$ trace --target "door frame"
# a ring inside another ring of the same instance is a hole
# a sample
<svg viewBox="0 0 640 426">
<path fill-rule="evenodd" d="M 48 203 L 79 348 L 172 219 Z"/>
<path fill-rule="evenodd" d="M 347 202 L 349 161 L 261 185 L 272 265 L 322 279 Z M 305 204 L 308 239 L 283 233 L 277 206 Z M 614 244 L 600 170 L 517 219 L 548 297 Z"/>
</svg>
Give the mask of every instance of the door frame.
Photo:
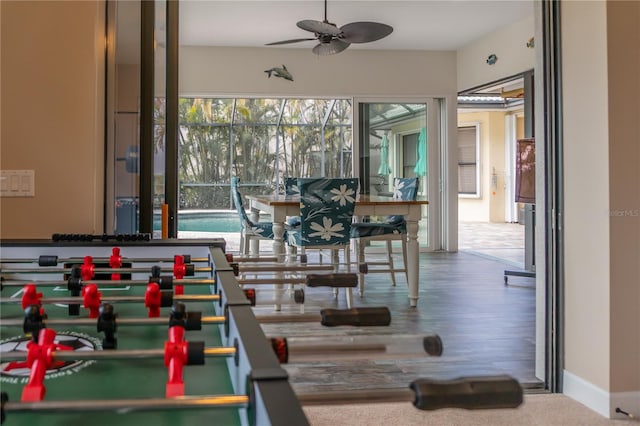
<svg viewBox="0 0 640 426">
<path fill-rule="evenodd" d="M 448 250 L 446 251 L 457 251 L 457 175 L 454 167 L 450 166 L 451 161 L 455 161 L 455 152 L 457 144 L 455 133 L 451 131 L 451 126 L 455 127 L 455 116 L 456 99 L 450 96 L 405 96 L 403 97 L 354 97 L 352 110 L 353 136 L 353 176 L 360 176 L 361 133 L 360 124 L 360 107 L 364 104 L 380 103 L 409 104 L 424 103 L 426 107 L 428 185 L 427 189 L 429 205 L 424 207 L 428 212 L 426 219 L 428 230 L 428 245 L 421 244 L 420 252 Z M 452 189 L 456 192 L 451 194 Z"/>
</svg>

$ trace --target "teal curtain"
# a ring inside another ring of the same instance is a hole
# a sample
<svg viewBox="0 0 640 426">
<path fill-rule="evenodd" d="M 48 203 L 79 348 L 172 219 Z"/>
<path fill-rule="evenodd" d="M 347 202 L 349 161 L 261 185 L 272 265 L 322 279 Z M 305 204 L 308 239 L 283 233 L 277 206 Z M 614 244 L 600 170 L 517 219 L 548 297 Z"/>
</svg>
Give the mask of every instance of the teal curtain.
<svg viewBox="0 0 640 426">
<path fill-rule="evenodd" d="M 427 172 L 427 137 L 426 128 L 422 128 L 419 135 L 418 139 L 417 152 L 417 161 L 415 166 L 414 171 L 417 176 L 426 176 Z"/>
<path fill-rule="evenodd" d="M 380 165 L 378 171 L 378 175 L 382 176 L 386 176 L 390 175 L 392 171 L 388 163 L 389 161 L 389 144 L 386 133 L 383 136 L 381 144 L 381 160 Z"/>
</svg>

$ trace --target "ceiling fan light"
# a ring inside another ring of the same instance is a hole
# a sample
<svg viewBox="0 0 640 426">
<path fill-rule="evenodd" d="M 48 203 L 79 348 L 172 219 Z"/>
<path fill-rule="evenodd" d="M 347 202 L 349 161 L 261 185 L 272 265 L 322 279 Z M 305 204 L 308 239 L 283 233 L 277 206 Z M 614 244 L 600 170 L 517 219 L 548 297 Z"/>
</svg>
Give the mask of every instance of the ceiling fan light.
<svg viewBox="0 0 640 426">
<path fill-rule="evenodd" d="M 339 53 L 343 51 L 348 48 L 350 44 L 338 39 L 334 39 L 329 43 L 320 43 L 313 48 L 312 51 L 314 54 L 323 56 L 335 54 Z"/>
</svg>

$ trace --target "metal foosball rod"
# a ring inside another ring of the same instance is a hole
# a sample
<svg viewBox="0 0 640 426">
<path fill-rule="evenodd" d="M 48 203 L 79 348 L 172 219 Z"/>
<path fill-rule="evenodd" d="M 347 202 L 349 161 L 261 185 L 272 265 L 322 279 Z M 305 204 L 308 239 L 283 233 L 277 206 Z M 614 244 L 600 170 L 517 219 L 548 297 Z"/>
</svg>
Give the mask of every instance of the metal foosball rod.
<svg viewBox="0 0 640 426">
<path fill-rule="evenodd" d="M 124 413 L 146 411 L 162 411 L 192 409 L 207 410 L 225 408 L 236 408 L 249 407 L 249 396 L 236 394 L 205 396 L 183 396 L 179 398 L 118 399 L 108 400 L 78 400 L 23 402 L 12 402 L 8 401 L 7 393 L 2 392 L 2 410 L 4 414 L 35 413 L 58 413 L 65 414 L 73 412 L 97 412 L 112 411 Z"/>
<path fill-rule="evenodd" d="M 59 258 L 58 256 L 50 255 L 43 255 L 36 258 L 0 258 L 0 264 L 21 264 L 36 263 L 40 266 L 56 266 L 61 263 L 72 264 L 83 264 L 83 258 L 78 257 L 72 258 Z M 128 263 L 173 263 L 176 258 L 131 258 L 123 257 L 121 260 Z M 192 257 L 189 255 L 181 255 L 184 259 L 184 263 L 208 263 L 210 259 L 203 257 Z M 93 257 L 92 261 L 102 263 L 111 261 L 109 257 Z"/>
<path fill-rule="evenodd" d="M 215 301 L 221 300 L 219 295 L 172 295 L 172 301 L 179 302 L 192 302 Z M 82 304 L 84 301 L 83 297 L 67 296 L 69 297 L 57 297 L 43 298 L 39 299 L 40 303 L 45 304 Z M 119 303 L 134 303 L 145 302 L 145 296 L 110 296 L 100 298 L 100 302 Z M 18 298 L 4 297 L 0 297 L 0 304 L 22 303 L 22 300 Z"/>
<path fill-rule="evenodd" d="M 270 337 L 271 343 L 280 363 L 301 363 L 315 361 L 361 359 L 365 355 L 369 358 L 379 359 L 388 358 L 396 359 L 409 357 L 414 358 L 429 356 L 441 356 L 443 351 L 442 342 L 438 335 L 431 335 L 427 336 L 356 336 L 335 338 L 327 337 Z"/>
<path fill-rule="evenodd" d="M 228 253 L 224 255 L 226 256 L 227 262 L 232 263 L 236 262 L 239 263 L 247 262 L 247 263 L 270 262 L 278 262 L 278 258 L 275 256 L 238 256 Z"/>
<path fill-rule="evenodd" d="M 225 256 L 228 263 L 251 263 L 274 262 L 278 262 L 279 260 L 277 256 L 245 255 L 235 255 L 230 253 L 226 253 Z M 300 263 L 307 264 L 307 258 L 306 254 L 287 254 L 287 257 L 291 259 L 294 256 L 299 258 Z"/>
<path fill-rule="evenodd" d="M 268 315 L 262 316 L 256 314 L 256 319 L 259 323 L 268 324 L 290 322 L 314 322 L 328 327 L 341 326 L 388 326 L 391 321 L 390 311 L 385 307 L 365 307 L 361 308 L 341 309 L 324 309 L 318 314 Z M 42 316 L 38 306 L 34 305 L 25 311 L 25 319 L 0 319 L 0 327 L 22 327 L 26 330 L 28 325 L 30 330 L 39 330 L 44 327 L 52 327 L 73 325 L 80 326 L 96 326 L 96 318 L 56 319 L 48 319 Z M 100 306 L 98 318 L 99 331 L 114 333 L 116 328 L 114 323 L 124 326 L 149 325 L 167 325 L 167 319 L 158 316 L 146 318 L 118 318 L 113 309 L 112 305 L 105 303 Z M 198 312 L 187 312 L 182 303 L 176 303 L 172 308 L 172 314 L 179 314 L 179 318 L 184 319 L 186 329 L 200 329 L 203 324 L 224 324 L 228 319 L 224 316 L 203 316 Z"/>
<path fill-rule="evenodd" d="M 389 309 L 385 307 L 359 307 L 361 308 L 339 309 L 322 309 L 319 314 L 284 314 L 262 315 L 255 315 L 258 322 L 264 324 L 269 324 L 291 322 L 315 322 L 327 327 L 344 326 L 366 327 L 371 326 L 388 326 L 391 322 L 391 315 Z"/>
<path fill-rule="evenodd" d="M 283 278 L 275 277 L 270 277 L 266 278 L 237 278 L 236 281 L 241 285 L 261 285 L 284 284 L 304 284 L 308 281 L 306 277 L 287 277 Z"/>
<path fill-rule="evenodd" d="M 305 293 L 304 289 L 295 289 L 291 292 L 285 289 L 264 289 L 244 288 L 243 291 L 250 302 L 252 306 L 256 306 L 277 303 L 283 305 L 304 304 L 305 300 Z"/>
<path fill-rule="evenodd" d="M 39 280 L 35 282 L 32 280 L 2 280 L 2 287 L 22 287 L 27 284 L 33 283 L 39 286 L 67 286 L 70 281 L 56 280 Z M 139 286 L 145 285 L 155 281 L 151 278 L 146 280 L 90 280 L 86 283 L 92 283 L 97 284 L 101 287 L 106 286 L 120 286 L 124 285 Z M 216 283 L 214 279 L 172 279 L 171 281 L 173 285 L 213 285 Z M 78 284 L 84 284 L 81 280 Z M 161 278 L 166 280 L 166 277 L 159 277 Z"/>
<path fill-rule="evenodd" d="M 50 268 L 44 267 L 42 268 L 27 268 L 5 269 L 0 270 L 0 274 L 13 274 L 30 273 L 39 274 L 52 274 L 56 273 L 65 274 L 69 274 L 73 272 L 72 268 Z M 144 268 L 140 267 L 136 268 L 109 268 L 97 267 L 93 269 L 93 273 L 117 274 L 136 273 L 147 273 L 152 272 L 152 267 Z M 214 272 L 213 267 L 202 267 L 198 268 L 193 268 L 193 273 L 210 273 Z M 160 272 L 173 272 L 174 268 L 160 268 Z"/>
<path fill-rule="evenodd" d="M 245 265 L 241 264 L 237 266 L 240 273 L 272 272 L 297 272 L 320 271 L 330 271 L 334 270 L 334 266 L 329 264 L 325 265 L 315 265 L 311 264 L 305 265 L 271 264 L 259 265 Z"/>
<path fill-rule="evenodd" d="M 384 351 L 385 345 L 375 344 L 366 344 L 365 342 L 322 345 L 307 345 L 300 343 L 288 343 L 288 338 L 274 337 L 269 339 L 279 362 L 283 364 L 305 361 L 305 356 L 315 352 L 317 358 L 336 360 L 347 358 L 357 352 L 360 358 L 365 355 L 369 357 L 377 357 Z M 61 350 L 47 350 L 47 356 L 53 361 L 70 361 L 152 359 L 163 358 L 166 354 L 166 349 L 137 349 L 129 350 L 125 349 L 111 350 L 87 351 Z M 205 358 L 216 357 L 229 357 L 236 356 L 238 347 L 204 347 L 202 342 L 195 342 L 194 351 L 200 352 L 200 356 Z M 0 362 L 16 362 L 25 361 L 29 356 L 27 351 L 0 352 Z M 435 335 L 424 337 L 420 340 L 430 340 L 429 346 L 432 352 L 428 353 L 423 350 L 421 355 L 439 356 L 442 351 L 440 338 Z M 428 343 L 424 343 L 425 349 Z"/>
<path fill-rule="evenodd" d="M 523 403 L 523 389 L 515 379 L 509 376 L 463 377 L 450 380 L 417 379 L 406 388 L 361 390 L 306 393 L 298 393 L 297 398 L 304 406 L 323 405 L 370 404 L 396 402 L 410 402 L 416 409 L 428 411 L 446 408 L 459 408 L 471 410 L 484 409 L 505 409 L 516 408 Z M 7 394 L 3 391 L 1 398 L 3 419 L 9 415 L 24 413 L 56 413 L 110 411 L 124 412 L 245 407 L 249 407 L 249 397 L 244 395 L 188 396 L 175 398 L 96 400 L 17 402 L 10 402 Z"/>
<path fill-rule="evenodd" d="M 168 322 L 167 318 L 158 317 L 148 318 L 123 318 L 117 317 L 117 323 L 118 327 L 123 326 L 166 326 Z M 42 324 L 47 327 L 55 328 L 59 326 L 96 326 L 96 319 L 86 318 L 77 318 L 75 319 L 67 318 L 61 319 L 43 319 Z M 203 316 L 199 318 L 200 324 L 206 324 L 210 325 L 217 324 L 223 324 L 228 320 L 223 316 Z M 24 326 L 24 320 L 20 319 L 0 319 L 0 327 L 20 326 Z"/>
<path fill-rule="evenodd" d="M 165 357 L 165 349 L 135 349 L 131 350 L 119 349 L 118 350 L 80 351 L 67 350 L 51 351 L 51 356 L 54 361 L 62 361 L 117 360 L 146 359 L 160 359 Z M 205 347 L 203 350 L 204 357 L 229 357 L 236 355 L 237 349 L 233 347 Z M 3 362 L 8 362 L 25 361 L 27 357 L 27 352 L 0 352 L 0 360 Z"/>
<path fill-rule="evenodd" d="M 47 354 L 54 360 L 59 361 L 77 361 L 100 360 L 118 360 L 141 359 L 149 359 L 164 358 L 166 351 L 165 349 L 142 349 L 126 350 L 120 349 L 113 351 L 84 351 L 62 350 L 54 350 Z M 201 350 L 204 357 L 225 357 L 234 356 L 238 349 L 234 347 L 203 347 L 196 347 L 196 350 Z M 19 352 L 4 352 L 0 353 L 0 359 L 4 362 L 24 361 L 27 356 L 27 352 Z"/>
</svg>

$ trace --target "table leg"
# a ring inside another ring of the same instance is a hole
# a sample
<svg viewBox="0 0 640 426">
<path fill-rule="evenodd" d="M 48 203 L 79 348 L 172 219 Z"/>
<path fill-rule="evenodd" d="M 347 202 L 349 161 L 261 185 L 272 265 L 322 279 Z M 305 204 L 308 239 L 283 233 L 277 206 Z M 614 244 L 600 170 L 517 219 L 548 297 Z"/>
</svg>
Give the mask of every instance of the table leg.
<svg viewBox="0 0 640 426">
<path fill-rule="evenodd" d="M 285 255 L 284 232 L 284 223 L 274 221 L 273 224 L 274 239 L 273 243 L 272 250 L 273 255 L 277 258 L 279 263 L 283 263 Z M 281 272 L 275 272 L 275 277 L 279 279 L 284 277 L 284 274 Z M 282 291 L 284 285 L 280 284 L 275 284 L 274 287 L 277 290 Z M 274 304 L 274 310 L 279 311 L 281 310 L 281 304 Z"/>
<path fill-rule="evenodd" d="M 257 239 L 252 239 L 249 241 L 245 241 L 245 244 L 249 244 L 249 253 L 253 256 L 258 256 L 259 254 L 259 240 Z M 256 224 L 259 220 L 259 210 L 258 210 L 251 208 L 250 211 L 250 220 Z"/>
<path fill-rule="evenodd" d="M 277 257 L 279 262 L 283 262 L 285 254 L 284 233 L 284 223 L 274 221 L 273 224 L 274 239 L 273 242 L 272 251 L 273 255 Z"/>
<path fill-rule="evenodd" d="M 409 301 L 411 307 L 416 307 L 419 293 L 419 255 L 418 232 L 418 222 L 416 221 L 407 220 L 407 263 L 406 267 L 407 271 L 408 289 Z"/>
</svg>

